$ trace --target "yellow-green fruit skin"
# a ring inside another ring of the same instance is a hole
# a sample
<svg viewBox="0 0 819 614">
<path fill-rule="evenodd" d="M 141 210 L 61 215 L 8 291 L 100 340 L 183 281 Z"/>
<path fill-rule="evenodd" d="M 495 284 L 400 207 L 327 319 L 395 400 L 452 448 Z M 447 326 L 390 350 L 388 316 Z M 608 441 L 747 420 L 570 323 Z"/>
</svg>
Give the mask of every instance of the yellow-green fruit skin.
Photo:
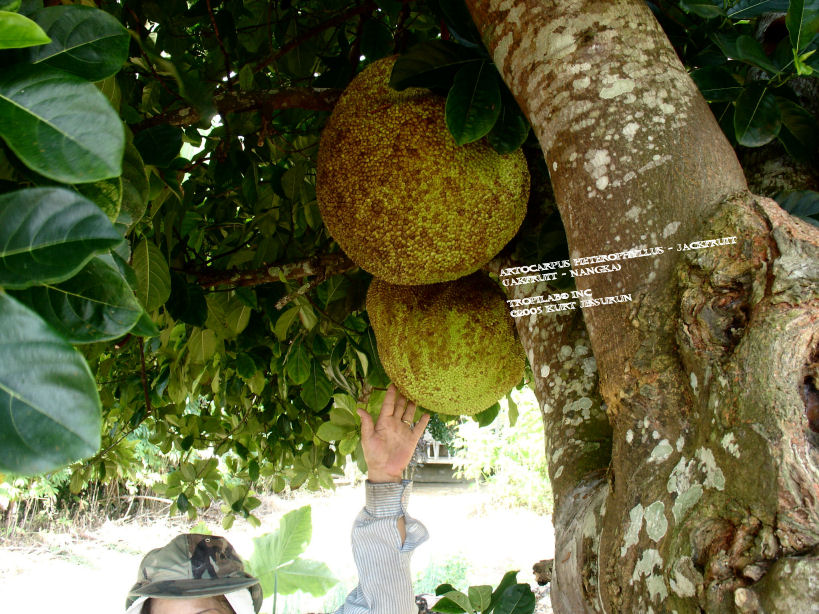
<svg viewBox="0 0 819 614">
<path fill-rule="evenodd" d="M 478 272 L 454 281 L 421 286 L 394 285 L 375 278 L 370 284 L 366 302 L 371 324 L 375 333 L 379 356 L 387 374 L 402 394 L 429 410 L 445 414 L 472 415 L 487 409 L 507 393 L 523 377 L 525 358 L 501 290 L 484 272 Z"/>
<path fill-rule="evenodd" d="M 525 215 L 530 185 L 529 172 L 521 150 L 504 156 L 497 153 L 483 140 L 459 148 L 445 126 L 444 99 L 423 88 L 411 88 L 398 92 L 387 85 L 395 58 L 385 58 L 370 65 L 348 85 L 323 131 L 318 154 L 316 189 L 320 213 L 331 235 L 354 262 L 377 277 L 396 284 L 425 284 L 453 280 L 471 273 L 493 258 L 514 237 Z"/>
</svg>

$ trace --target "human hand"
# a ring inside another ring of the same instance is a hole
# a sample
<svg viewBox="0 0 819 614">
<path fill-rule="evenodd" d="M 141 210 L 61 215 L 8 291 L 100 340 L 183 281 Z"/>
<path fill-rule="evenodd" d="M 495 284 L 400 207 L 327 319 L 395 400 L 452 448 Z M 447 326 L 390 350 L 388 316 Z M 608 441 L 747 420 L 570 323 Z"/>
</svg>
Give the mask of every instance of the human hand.
<svg viewBox="0 0 819 614">
<path fill-rule="evenodd" d="M 357 412 L 361 418 L 361 439 L 364 455 L 368 468 L 368 479 L 372 482 L 400 482 L 402 474 L 412 457 L 414 451 L 430 419 L 430 414 L 424 414 L 413 427 L 406 423 L 411 423 L 416 409 L 416 404 L 409 401 L 398 392 L 394 384 L 391 384 L 386 393 L 377 422 L 373 424 L 373 419 L 367 411 L 359 408 Z"/>
</svg>

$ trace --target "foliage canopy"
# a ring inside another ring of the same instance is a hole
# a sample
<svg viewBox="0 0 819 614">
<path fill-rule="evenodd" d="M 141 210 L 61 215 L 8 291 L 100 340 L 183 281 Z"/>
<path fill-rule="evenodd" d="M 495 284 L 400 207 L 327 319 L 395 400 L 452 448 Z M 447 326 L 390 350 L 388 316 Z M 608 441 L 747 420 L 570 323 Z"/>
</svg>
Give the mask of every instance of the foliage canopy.
<svg viewBox="0 0 819 614">
<path fill-rule="evenodd" d="M 267 475 L 276 489 L 329 486 L 348 458 L 364 463 L 357 434 L 356 402 L 377 408 L 387 384 L 363 302 L 370 278 L 343 255 L 322 224 L 315 198 L 315 163 L 320 132 L 341 90 L 368 63 L 396 52 L 403 54 L 392 75 L 393 87 L 425 86 L 446 97 L 447 124 L 458 144 L 485 138 L 501 153 L 523 146 L 532 167 L 542 167 L 530 210 L 543 206 L 547 173 L 527 123 L 493 66 L 461 1 L 455 0 L 194 0 L 82 2 L 44 7 L 39 0 L 0 0 L 0 335 L 0 407 L 0 450 L 0 472 L 36 474 L 91 456 L 72 467 L 72 488 L 78 492 L 87 481 L 120 478 L 134 465 L 135 431 L 141 424 L 157 447 L 182 453 L 163 490 L 178 510 L 191 512 L 221 498 L 228 513 L 248 516 L 259 502 L 249 493 L 253 482 Z M 817 124 L 791 86 L 796 78 L 815 78 L 818 70 L 816 0 L 658 1 L 649 3 L 734 144 L 753 148 L 777 140 L 798 160 L 816 160 Z M 542 225 L 525 227 L 512 242 L 522 262 L 565 252 L 565 237 L 555 214 Z M 785 201 L 806 217 L 819 215 L 819 200 L 814 192 L 801 192 Z M 762 14 L 783 11 L 778 38 L 758 40 L 756 36 Z M 477 419 L 484 424 L 498 414 L 496 405 Z M 224 473 L 240 478 L 240 485 L 221 479 Z"/>
</svg>

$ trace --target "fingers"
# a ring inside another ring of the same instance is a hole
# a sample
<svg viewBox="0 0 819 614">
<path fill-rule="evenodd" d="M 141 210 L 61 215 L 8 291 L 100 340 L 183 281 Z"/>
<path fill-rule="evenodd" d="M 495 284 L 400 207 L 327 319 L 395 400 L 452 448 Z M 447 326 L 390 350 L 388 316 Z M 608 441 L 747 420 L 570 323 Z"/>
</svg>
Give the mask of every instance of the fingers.
<svg viewBox="0 0 819 614">
<path fill-rule="evenodd" d="M 388 388 L 381 408 L 380 417 L 388 417 L 393 415 L 395 410 L 395 401 L 397 393 L 397 390 L 394 384 L 390 384 Z"/>
<path fill-rule="evenodd" d="M 361 419 L 361 434 L 362 440 L 368 439 L 372 436 L 374 429 L 373 419 L 367 411 L 363 409 L 359 408 L 356 410 Z"/>
<path fill-rule="evenodd" d="M 428 424 L 431 417 L 429 413 L 425 413 L 414 426 L 411 430 L 416 437 L 416 441 L 423 435 L 424 431 Z"/>
<path fill-rule="evenodd" d="M 416 411 L 416 406 L 415 402 L 408 402 L 403 412 L 402 419 L 407 421 L 412 422 Z"/>
</svg>

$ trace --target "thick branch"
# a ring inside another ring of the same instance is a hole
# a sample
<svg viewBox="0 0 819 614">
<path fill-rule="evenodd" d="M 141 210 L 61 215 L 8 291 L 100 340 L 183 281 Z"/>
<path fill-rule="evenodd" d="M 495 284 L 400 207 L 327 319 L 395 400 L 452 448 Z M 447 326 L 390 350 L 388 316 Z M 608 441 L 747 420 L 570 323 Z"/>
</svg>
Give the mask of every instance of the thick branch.
<svg viewBox="0 0 819 614">
<path fill-rule="evenodd" d="M 216 95 L 213 100 L 214 110 L 223 116 L 229 113 L 256 111 L 269 115 L 272 111 L 293 108 L 316 111 L 332 111 L 342 91 L 335 89 L 295 88 L 279 90 L 238 92 L 223 92 Z M 201 110 L 194 107 L 180 107 L 146 119 L 130 127 L 137 132 L 156 125 L 163 124 L 184 126 L 198 124 L 203 118 Z"/>
<path fill-rule="evenodd" d="M 352 269 L 357 266 L 344 254 L 340 252 L 332 254 L 324 254 L 301 261 L 285 264 L 268 266 L 250 270 L 189 269 L 187 273 L 196 277 L 199 284 L 204 287 L 225 286 L 253 286 L 285 280 L 292 280 L 315 276 L 325 279 Z"/>
</svg>

